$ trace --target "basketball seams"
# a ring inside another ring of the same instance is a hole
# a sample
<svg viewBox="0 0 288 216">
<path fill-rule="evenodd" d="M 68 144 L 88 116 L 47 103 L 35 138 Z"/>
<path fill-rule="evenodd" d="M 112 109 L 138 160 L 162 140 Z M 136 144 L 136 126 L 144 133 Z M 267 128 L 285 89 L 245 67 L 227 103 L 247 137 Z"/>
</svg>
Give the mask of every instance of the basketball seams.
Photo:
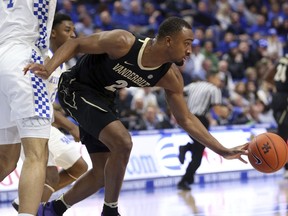
<svg viewBox="0 0 288 216">
<path fill-rule="evenodd" d="M 285 150 L 285 155 L 286 161 L 283 161 L 283 164 L 280 165 L 280 167 L 283 167 L 287 162 L 287 153 L 288 149 L 287 147 L 287 143 L 283 140 L 282 139 L 281 137 L 276 136 L 276 134 L 270 133 L 268 133 L 268 135 L 271 134 L 270 135 L 275 137 L 275 139 L 278 139 L 279 143 L 282 143 L 284 141 L 284 147 L 286 151 Z M 279 155 L 279 153 L 283 153 L 281 152 L 283 151 L 279 151 L 280 152 L 276 151 L 277 155 L 277 159 L 279 164 L 277 165 L 279 165 L 281 160 L 280 161 Z M 273 144 L 274 145 L 276 145 L 274 143 L 272 140 Z M 274 146 L 275 150 L 277 148 Z"/>
<path fill-rule="evenodd" d="M 275 144 L 271 138 L 270 136 L 274 136 L 273 135 L 273 134 L 271 135 L 271 133 L 266 133 L 262 135 L 266 136 L 267 139 L 268 137 L 270 144 L 274 145 L 273 146 L 273 149 L 277 159 L 277 165 L 275 169 L 278 169 L 279 165 L 280 161 L 279 163 L 280 160 L 278 152 Z M 272 170 L 275 170 L 272 168 L 271 166 Z M 262 157 L 262 154 L 261 155 Z M 270 168 L 270 165 L 269 166 Z"/>
<path fill-rule="evenodd" d="M 265 156 L 264 158 L 261 152 L 261 148 L 259 148 L 257 140 L 259 140 L 257 139 L 261 137 L 255 137 L 255 146 L 259 155 L 260 155 L 262 162 L 265 162 L 266 166 L 270 168 L 270 169 L 269 171 L 265 170 L 261 170 L 267 172 L 273 172 L 274 169 L 271 167 L 265 158 Z M 257 169 L 261 169 L 260 167 Z M 259 146 L 261 144 L 260 142 Z"/>
</svg>

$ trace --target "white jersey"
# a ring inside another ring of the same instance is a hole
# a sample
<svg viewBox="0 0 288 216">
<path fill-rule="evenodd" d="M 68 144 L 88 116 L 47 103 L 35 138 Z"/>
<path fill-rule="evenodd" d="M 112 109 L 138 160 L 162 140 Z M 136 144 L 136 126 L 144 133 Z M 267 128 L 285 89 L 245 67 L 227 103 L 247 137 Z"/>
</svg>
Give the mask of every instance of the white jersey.
<svg viewBox="0 0 288 216">
<path fill-rule="evenodd" d="M 0 128 L 6 128 L 15 126 L 15 120 L 37 116 L 51 119 L 53 115 L 53 111 L 50 103 L 45 81 L 38 77 L 34 73 L 29 72 L 24 77 L 23 68 L 30 62 L 43 63 L 48 54 L 49 40 L 55 12 L 56 8 L 56 0 L 1 0 L 0 3 L 0 89 L 0 101 L 3 102 L 0 107 Z"/>
<path fill-rule="evenodd" d="M 49 45 L 49 39 L 50 35 L 55 12 L 57 0 L 0 0 L 0 12 L 1 16 L 0 23 L 0 46 L 5 45 L 3 44 L 14 43 L 27 44 L 29 47 L 34 46 L 36 51 L 40 51 L 39 55 L 43 57 L 47 57 L 47 53 Z"/>
<path fill-rule="evenodd" d="M 55 98 L 58 90 L 58 85 L 59 79 L 62 73 L 62 72 L 66 71 L 66 66 L 64 62 L 63 64 L 58 67 L 50 76 L 48 79 L 47 86 L 49 96 L 51 104 L 55 102 Z M 49 48 L 48 54 L 50 58 L 52 58 L 53 54 L 51 50 Z"/>
</svg>

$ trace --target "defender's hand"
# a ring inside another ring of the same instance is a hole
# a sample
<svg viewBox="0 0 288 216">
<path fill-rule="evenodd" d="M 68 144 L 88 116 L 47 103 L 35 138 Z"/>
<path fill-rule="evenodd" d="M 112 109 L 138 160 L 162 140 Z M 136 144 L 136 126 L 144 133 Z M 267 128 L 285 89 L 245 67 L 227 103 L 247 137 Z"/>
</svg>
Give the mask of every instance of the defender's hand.
<svg viewBox="0 0 288 216">
<path fill-rule="evenodd" d="M 44 79 L 48 79 L 50 75 L 50 74 L 46 69 L 44 66 L 44 65 L 36 63 L 31 63 L 26 66 L 25 66 L 23 70 L 24 74 L 25 75 L 29 70 L 39 77 L 43 78 Z"/>
</svg>

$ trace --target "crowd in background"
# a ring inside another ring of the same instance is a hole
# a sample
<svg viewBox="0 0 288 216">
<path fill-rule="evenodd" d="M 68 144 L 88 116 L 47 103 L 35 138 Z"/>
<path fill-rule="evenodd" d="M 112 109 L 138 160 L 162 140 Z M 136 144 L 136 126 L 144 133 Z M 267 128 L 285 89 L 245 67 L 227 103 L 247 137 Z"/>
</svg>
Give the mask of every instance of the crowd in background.
<svg viewBox="0 0 288 216">
<path fill-rule="evenodd" d="M 180 69 L 185 85 L 201 80 L 206 80 L 207 73 L 220 72 L 222 82 L 223 108 L 221 115 L 214 113 L 213 108 L 209 114 L 210 125 L 250 124 L 261 123 L 270 123 L 275 126 L 275 122 L 270 106 L 271 96 L 274 86 L 264 80 L 265 75 L 277 62 L 279 58 L 288 53 L 288 2 L 284 0 L 163 0 L 156 1 L 126 0 L 112 1 L 106 0 L 58 0 L 57 11 L 70 15 L 75 24 L 77 36 L 80 37 L 101 31 L 116 29 L 123 29 L 150 37 L 154 37 L 157 33 L 158 26 L 167 16 L 181 16 L 192 25 L 195 39 L 192 44 L 192 53 L 190 57 Z M 166 104 L 165 95 L 162 89 L 154 88 L 132 88 L 120 90 L 117 98 L 120 117 L 127 128 L 131 130 L 145 130 L 165 128 L 174 128 L 178 127 Z"/>
</svg>

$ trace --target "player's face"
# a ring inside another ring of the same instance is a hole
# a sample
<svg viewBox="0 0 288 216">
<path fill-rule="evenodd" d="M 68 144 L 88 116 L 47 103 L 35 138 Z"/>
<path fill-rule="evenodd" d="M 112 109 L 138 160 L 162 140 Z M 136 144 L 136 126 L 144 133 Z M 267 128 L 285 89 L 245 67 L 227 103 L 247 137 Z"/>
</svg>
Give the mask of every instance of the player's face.
<svg viewBox="0 0 288 216">
<path fill-rule="evenodd" d="M 176 35 L 172 37 L 171 36 L 170 47 L 169 52 L 171 60 L 177 65 L 179 66 L 183 65 L 185 59 L 191 54 L 192 50 L 193 33 L 191 29 L 183 28 L 181 32 L 180 32 Z"/>
<path fill-rule="evenodd" d="M 59 48 L 59 46 L 60 46 L 68 40 L 76 37 L 75 32 L 75 28 L 73 23 L 74 22 L 66 20 L 68 21 L 62 21 L 61 24 L 57 25 L 53 30 L 52 35 L 52 37 L 54 37 Z"/>
</svg>

